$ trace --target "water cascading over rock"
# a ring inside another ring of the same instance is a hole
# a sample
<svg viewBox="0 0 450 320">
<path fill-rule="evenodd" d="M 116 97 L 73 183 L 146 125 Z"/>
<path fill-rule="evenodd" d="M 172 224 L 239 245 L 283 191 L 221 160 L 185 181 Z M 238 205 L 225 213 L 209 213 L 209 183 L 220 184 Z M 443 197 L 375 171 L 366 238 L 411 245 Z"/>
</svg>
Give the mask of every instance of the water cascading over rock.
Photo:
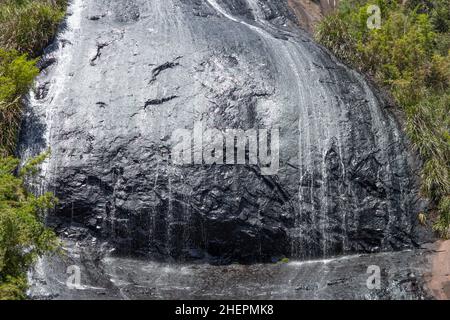
<svg viewBox="0 0 450 320">
<path fill-rule="evenodd" d="M 109 243 L 118 253 L 160 259 L 172 258 L 178 260 L 204 259 L 218 263 L 268 261 L 286 256 L 305 259 L 354 252 L 367 252 L 410 247 L 417 242 L 417 214 L 421 208 L 416 181 L 416 165 L 398 124 L 387 106 L 361 76 L 342 65 L 298 28 L 286 1 L 258 0 L 73 0 L 66 24 L 45 57 L 45 66 L 30 97 L 25 116 L 19 152 L 25 158 L 51 147 L 52 155 L 44 168 L 45 188 L 56 193 L 61 202 L 48 221 L 63 235 L 70 237 L 93 236 Z M 263 175 L 258 165 L 175 165 L 170 158 L 172 133 L 179 129 L 192 130 L 198 121 L 207 129 L 279 129 L 280 167 L 275 175 Z"/>
</svg>

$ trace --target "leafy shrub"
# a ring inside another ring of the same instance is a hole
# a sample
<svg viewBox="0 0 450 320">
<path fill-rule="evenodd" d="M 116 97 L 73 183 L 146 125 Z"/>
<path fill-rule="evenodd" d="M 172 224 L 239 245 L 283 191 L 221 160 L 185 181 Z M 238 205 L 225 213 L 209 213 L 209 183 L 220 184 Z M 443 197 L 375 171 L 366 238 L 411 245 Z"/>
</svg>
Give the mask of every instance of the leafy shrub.
<svg viewBox="0 0 450 320">
<path fill-rule="evenodd" d="M 18 174 L 14 174 L 17 170 L 19 161 L 11 157 L 0 158 L 0 299 L 25 299 L 25 290 L 27 286 L 26 273 L 38 256 L 57 248 L 57 242 L 55 234 L 42 223 L 45 210 L 53 207 L 56 203 L 56 199 L 49 193 L 37 197 L 27 191 L 25 187 L 24 182 L 37 172 L 37 167 L 45 158 L 49 154 L 44 154 L 32 160 L 20 170 Z"/>
<path fill-rule="evenodd" d="M 36 60 L 28 60 L 26 55 L 21 55 L 14 51 L 6 51 L 0 48 L 0 101 L 12 102 L 17 97 L 27 92 L 30 84 L 38 73 L 38 71 L 35 65 Z"/>
<path fill-rule="evenodd" d="M 374 78 L 379 85 L 390 91 L 400 107 L 406 112 L 406 131 L 413 144 L 425 161 L 422 172 L 422 193 L 434 202 L 440 215 L 435 228 L 444 237 L 449 236 L 449 213 L 450 177 L 450 65 L 450 0 L 412 0 L 401 6 L 397 1 L 381 0 L 372 1 L 356 0 L 342 0 L 338 10 L 325 18 L 316 29 L 316 39 L 332 51 L 338 58 Z M 382 25 L 380 29 L 370 29 L 365 25 L 369 15 L 367 9 L 369 4 L 377 4 L 381 10 Z"/>
<path fill-rule="evenodd" d="M 35 66 L 36 60 L 28 60 L 25 54 L 21 55 L 15 51 L 6 51 L 0 48 L 0 155 L 11 154 L 15 148 L 16 142 L 17 130 L 20 120 L 21 110 L 19 98 L 27 92 L 34 78 L 38 74 L 38 70 Z"/>
</svg>

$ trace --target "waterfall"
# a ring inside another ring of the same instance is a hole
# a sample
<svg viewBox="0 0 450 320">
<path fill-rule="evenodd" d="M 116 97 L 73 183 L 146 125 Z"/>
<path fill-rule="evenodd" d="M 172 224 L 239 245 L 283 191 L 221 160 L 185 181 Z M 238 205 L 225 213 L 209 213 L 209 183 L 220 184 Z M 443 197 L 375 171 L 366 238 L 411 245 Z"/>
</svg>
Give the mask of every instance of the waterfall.
<svg viewBox="0 0 450 320">
<path fill-rule="evenodd" d="M 50 146 L 53 155 L 44 166 L 45 189 L 54 191 L 61 202 L 51 219 L 64 233 L 83 241 L 88 239 L 106 243 L 118 254 L 141 256 L 154 260 L 185 261 L 197 260 L 217 263 L 273 261 L 285 257 L 304 259 L 325 258 L 338 255 L 409 248 L 417 241 L 415 216 L 422 205 L 418 199 L 414 160 L 395 117 L 386 110 L 383 101 L 363 77 L 340 63 L 291 22 L 285 1 L 247 1 L 208 0 L 204 2 L 169 0 L 98 1 L 74 0 L 70 4 L 69 14 L 56 39 L 44 58 L 56 60 L 38 77 L 36 86 L 49 89 L 45 97 L 38 97 L 31 91 L 19 150 L 24 160 Z M 177 165 L 171 161 L 171 137 L 176 130 L 192 131 L 200 121 L 205 130 L 280 130 L 280 171 L 267 177 L 255 165 Z M 399 236 L 396 232 L 400 227 L 405 232 Z"/>
</svg>

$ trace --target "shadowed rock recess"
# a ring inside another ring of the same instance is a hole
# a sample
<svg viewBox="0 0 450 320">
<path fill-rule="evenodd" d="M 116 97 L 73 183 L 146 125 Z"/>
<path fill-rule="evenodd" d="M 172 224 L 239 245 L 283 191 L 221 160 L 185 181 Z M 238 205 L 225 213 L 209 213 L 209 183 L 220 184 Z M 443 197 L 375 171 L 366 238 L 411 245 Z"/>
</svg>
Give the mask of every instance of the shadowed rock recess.
<svg viewBox="0 0 450 320">
<path fill-rule="evenodd" d="M 73 0 L 66 22 L 44 58 L 50 64 L 39 77 L 26 109 L 19 152 L 25 159 L 50 147 L 53 153 L 43 169 L 44 182 L 35 189 L 54 191 L 61 202 L 48 219 L 62 236 L 105 244 L 119 255 L 147 257 L 154 260 L 187 261 L 199 260 L 217 263 L 274 261 L 283 257 L 310 259 L 350 253 L 405 249 L 420 243 L 416 214 L 425 206 L 418 198 L 416 175 L 417 166 L 398 124 L 388 107 L 361 76 L 342 65 L 298 27 L 285 0 Z M 265 176 L 257 165 L 174 165 L 170 158 L 172 132 L 178 129 L 191 129 L 201 120 L 205 128 L 280 129 L 280 168 L 277 174 Z"/>
</svg>

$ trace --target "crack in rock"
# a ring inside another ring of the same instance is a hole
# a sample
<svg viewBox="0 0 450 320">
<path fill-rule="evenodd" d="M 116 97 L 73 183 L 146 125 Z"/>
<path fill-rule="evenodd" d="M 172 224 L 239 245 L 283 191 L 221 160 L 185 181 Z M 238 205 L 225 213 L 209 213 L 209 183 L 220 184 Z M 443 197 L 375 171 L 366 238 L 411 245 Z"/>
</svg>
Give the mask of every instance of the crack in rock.
<svg viewBox="0 0 450 320">
<path fill-rule="evenodd" d="M 37 88 L 35 90 L 35 96 L 37 100 L 40 100 L 45 99 L 49 91 L 50 83 L 51 82 L 47 81 L 37 86 Z"/>
<path fill-rule="evenodd" d="M 102 14 L 89 16 L 88 19 L 92 21 L 96 21 L 101 19 L 102 18 L 106 16 L 106 14 L 104 13 Z"/>
<path fill-rule="evenodd" d="M 40 72 L 44 71 L 46 69 L 51 66 L 55 63 L 57 62 L 56 58 L 52 57 L 48 57 L 50 58 L 42 59 L 38 62 L 37 67 L 38 67 Z"/>
<path fill-rule="evenodd" d="M 124 30 L 112 30 L 111 33 L 110 38 L 106 40 L 102 41 L 97 40 L 97 45 L 96 43 L 97 48 L 95 56 L 91 58 L 90 62 L 91 66 L 95 66 L 97 61 L 100 57 L 104 48 L 110 45 L 116 41 L 123 39 L 124 35 Z"/>
<path fill-rule="evenodd" d="M 96 54 L 90 61 L 91 66 L 95 66 L 96 64 L 96 62 L 100 57 L 102 53 L 102 49 L 110 45 L 110 43 L 97 43 L 97 50 Z"/>
<path fill-rule="evenodd" d="M 181 56 L 179 56 L 174 59 L 174 60 L 166 62 L 162 64 L 157 66 L 158 67 L 153 68 L 152 73 L 152 77 L 149 82 L 149 84 L 153 83 L 159 75 L 162 72 L 166 70 L 174 68 L 180 65 L 181 64 L 177 61 L 179 60 L 183 57 Z"/>
<path fill-rule="evenodd" d="M 164 103 L 175 99 L 179 97 L 177 95 L 173 95 L 171 96 L 165 97 L 157 99 L 151 99 L 146 101 L 143 107 L 145 111 L 148 106 L 159 105 L 163 104 Z"/>
</svg>

